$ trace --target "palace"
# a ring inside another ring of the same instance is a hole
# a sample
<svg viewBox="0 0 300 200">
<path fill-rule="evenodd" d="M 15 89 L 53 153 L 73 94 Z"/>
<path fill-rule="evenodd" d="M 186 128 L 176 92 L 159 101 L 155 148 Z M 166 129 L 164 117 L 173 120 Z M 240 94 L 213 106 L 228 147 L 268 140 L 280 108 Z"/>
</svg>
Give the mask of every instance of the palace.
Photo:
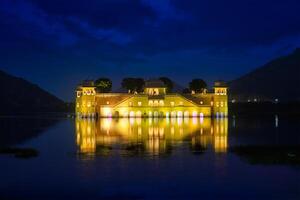
<svg viewBox="0 0 300 200">
<path fill-rule="evenodd" d="M 145 82 L 144 91 L 145 92 L 132 94 L 130 93 L 101 93 L 97 91 L 93 84 L 83 84 L 78 86 L 76 92 L 76 116 L 84 118 L 111 117 L 134 117 L 138 118 L 143 117 L 165 117 L 169 118 L 179 117 L 177 118 L 186 117 L 226 117 L 228 114 L 228 106 L 227 85 L 222 81 L 215 82 L 212 92 L 205 91 L 201 93 L 182 94 L 180 93 L 167 93 L 166 87 L 162 81 L 158 80 L 150 80 Z"/>
</svg>

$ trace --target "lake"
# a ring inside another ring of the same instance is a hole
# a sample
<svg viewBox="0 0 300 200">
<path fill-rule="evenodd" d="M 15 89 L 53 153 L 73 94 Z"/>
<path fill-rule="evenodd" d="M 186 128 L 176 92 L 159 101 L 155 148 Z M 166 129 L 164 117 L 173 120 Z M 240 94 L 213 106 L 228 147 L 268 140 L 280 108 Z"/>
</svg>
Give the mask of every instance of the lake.
<svg viewBox="0 0 300 200">
<path fill-rule="evenodd" d="M 42 117 L 22 117 L 0 118 L 1 137 L 0 146 L 2 150 L 0 157 L 0 199 L 153 199 L 287 199 L 300 199 L 300 172 L 299 157 L 300 135 L 300 119 L 274 116 L 264 117 L 235 117 L 214 119 L 206 118 L 138 119 L 110 119 L 88 120 Z M 30 154 L 25 156 L 21 153 L 27 149 Z"/>
</svg>

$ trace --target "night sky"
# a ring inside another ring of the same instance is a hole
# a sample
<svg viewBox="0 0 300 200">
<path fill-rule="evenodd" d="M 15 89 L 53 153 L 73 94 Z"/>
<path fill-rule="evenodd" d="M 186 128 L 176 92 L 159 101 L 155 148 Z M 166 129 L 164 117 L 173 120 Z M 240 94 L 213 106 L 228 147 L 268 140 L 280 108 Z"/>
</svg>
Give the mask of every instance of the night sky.
<svg viewBox="0 0 300 200">
<path fill-rule="evenodd" d="M 0 0 L 0 68 L 14 75 L 22 77 L 41 86 L 64 100 L 71 100 L 74 95 L 74 88 L 81 80 L 102 77 L 110 77 L 113 81 L 113 87 L 118 88 L 122 77 L 138 76 L 149 78 L 168 76 L 176 82 L 184 86 L 193 78 L 202 78 L 209 83 L 217 79 L 231 80 L 263 64 L 271 59 L 288 53 L 300 45 L 300 0 L 294 0 L 165 0 L 90 0 L 86 1 L 72 0 Z"/>
</svg>

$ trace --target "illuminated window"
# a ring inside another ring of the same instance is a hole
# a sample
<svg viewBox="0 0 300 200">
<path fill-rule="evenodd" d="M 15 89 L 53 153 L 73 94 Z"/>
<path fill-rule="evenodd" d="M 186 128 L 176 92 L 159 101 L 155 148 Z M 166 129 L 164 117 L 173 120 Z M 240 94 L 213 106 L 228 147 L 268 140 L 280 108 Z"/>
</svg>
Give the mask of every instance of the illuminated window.
<svg viewBox="0 0 300 200">
<path fill-rule="evenodd" d="M 198 113 L 197 115 L 197 111 L 193 111 L 192 115 L 193 117 L 197 117 Z"/>
<path fill-rule="evenodd" d="M 166 118 L 169 118 L 169 112 L 166 112 Z"/>
<path fill-rule="evenodd" d="M 132 106 L 133 105 L 132 102 L 129 102 L 129 106 Z"/>
<path fill-rule="evenodd" d="M 213 100 L 212 102 L 211 100 L 211 106 L 215 105 L 214 104 Z"/>
<path fill-rule="evenodd" d="M 151 100 L 148 102 L 149 106 L 153 106 L 153 101 Z"/>
<path fill-rule="evenodd" d="M 79 107 L 79 103 L 77 103 L 76 107 L 77 105 L 77 109 Z"/>
<path fill-rule="evenodd" d="M 174 102 L 170 102 L 171 106 L 174 106 Z"/>
<path fill-rule="evenodd" d="M 135 117 L 135 115 L 134 111 L 130 111 L 130 112 L 129 116 L 132 117 L 130 118 Z"/>
<path fill-rule="evenodd" d="M 219 102 L 216 102 L 216 107 L 219 107 Z"/>
<path fill-rule="evenodd" d="M 187 111 L 184 112 L 184 117 L 189 117 L 189 112 Z"/>
<path fill-rule="evenodd" d="M 182 117 L 183 115 L 182 111 L 178 111 L 177 113 L 177 117 Z"/>
<path fill-rule="evenodd" d="M 221 107 L 223 107 L 223 102 L 221 102 Z"/>
<path fill-rule="evenodd" d="M 87 107 L 91 107 L 91 102 L 88 102 L 87 105 Z"/>
<path fill-rule="evenodd" d="M 141 106 L 142 104 L 142 102 L 138 102 L 138 106 Z"/>
<path fill-rule="evenodd" d="M 137 111 L 136 113 L 136 117 L 141 117 L 142 115 L 141 111 Z"/>
<path fill-rule="evenodd" d="M 108 106 L 109 102 L 109 101 L 107 101 L 106 103 Z"/>
<path fill-rule="evenodd" d="M 158 100 L 155 100 L 154 102 L 154 106 L 158 106 Z"/>
<path fill-rule="evenodd" d="M 163 106 L 164 105 L 164 101 L 162 100 L 160 100 L 159 103 L 160 106 Z"/>
<path fill-rule="evenodd" d="M 200 104 L 203 104 L 203 101 L 200 101 Z"/>
<path fill-rule="evenodd" d="M 176 117 L 176 112 L 174 111 L 171 112 L 171 116 L 172 118 Z"/>
<path fill-rule="evenodd" d="M 182 100 L 179 104 L 179 105 L 183 105 L 183 104 Z"/>
</svg>

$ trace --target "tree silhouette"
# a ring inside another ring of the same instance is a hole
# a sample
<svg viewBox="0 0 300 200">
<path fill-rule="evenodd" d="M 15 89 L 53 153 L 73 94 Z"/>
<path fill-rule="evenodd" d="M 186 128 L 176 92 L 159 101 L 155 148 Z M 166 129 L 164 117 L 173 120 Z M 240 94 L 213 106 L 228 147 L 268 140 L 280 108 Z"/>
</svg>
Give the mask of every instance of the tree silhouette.
<svg viewBox="0 0 300 200">
<path fill-rule="evenodd" d="M 201 79 L 193 79 L 189 84 L 189 88 L 191 91 L 195 91 L 196 93 L 203 92 L 203 90 L 207 88 L 207 85 L 205 81 Z"/>
<path fill-rule="evenodd" d="M 110 79 L 106 78 L 100 78 L 96 80 L 95 83 L 96 88 L 99 92 L 106 93 L 110 92 L 112 88 L 112 81 Z"/>
<path fill-rule="evenodd" d="M 173 92 L 172 91 L 173 87 L 173 83 L 172 80 L 166 77 L 160 77 L 159 80 L 160 80 L 166 85 L 167 89 L 167 93 Z"/>
<path fill-rule="evenodd" d="M 128 91 L 128 93 L 141 92 L 143 91 L 143 88 L 145 83 L 143 79 L 141 78 L 124 78 L 121 83 L 122 87 Z"/>
</svg>

